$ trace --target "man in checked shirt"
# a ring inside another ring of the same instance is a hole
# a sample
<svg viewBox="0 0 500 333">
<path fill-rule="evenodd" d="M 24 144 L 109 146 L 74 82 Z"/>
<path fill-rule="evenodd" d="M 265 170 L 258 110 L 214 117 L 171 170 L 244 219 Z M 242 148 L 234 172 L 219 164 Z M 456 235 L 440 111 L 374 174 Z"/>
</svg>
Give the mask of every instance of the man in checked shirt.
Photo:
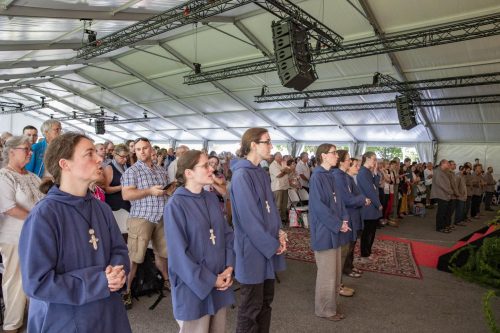
<svg viewBox="0 0 500 333">
<path fill-rule="evenodd" d="M 134 148 L 138 161 L 124 172 L 121 179 L 123 199 L 131 202 L 130 214 L 127 222 L 128 228 L 128 245 L 131 267 L 127 283 L 127 291 L 123 298 L 126 309 L 132 308 L 132 301 L 130 289 L 139 264 L 143 263 L 148 244 L 152 241 L 156 265 L 165 280 L 165 288 L 169 290 L 169 280 L 167 270 L 167 252 L 164 231 L 163 211 L 168 197 L 166 187 L 169 182 L 166 170 L 152 162 L 152 147 L 150 141 L 146 138 L 137 138 Z"/>
</svg>

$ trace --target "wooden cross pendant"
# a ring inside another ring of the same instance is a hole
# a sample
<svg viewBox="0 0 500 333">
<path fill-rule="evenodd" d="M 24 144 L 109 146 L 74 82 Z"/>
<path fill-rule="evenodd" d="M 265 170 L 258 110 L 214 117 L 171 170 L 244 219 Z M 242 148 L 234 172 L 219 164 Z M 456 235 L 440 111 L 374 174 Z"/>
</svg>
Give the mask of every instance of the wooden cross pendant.
<svg viewBox="0 0 500 333">
<path fill-rule="evenodd" d="M 89 229 L 90 238 L 89 243 L 91 243 L 95 251 L 96 250 L 98 249 L 97 243 L 99 240 L 95 235 L 95 233 L 93 229 Z"/>
<path fill-rule="evenodd" d="M 214 233 L 213 229 L 210 229 L 210 240 L 211 240 L 213 245 L 215 245 L 215 241 L 216 237 L 214 234 Z"/>
<path fill-rule="evenodd" d="M 270 212 L 270 207 L 268 202 L 266 199 L 265 204 L 266 202 L 266 208 L 269 214 Z"/>
</svg>

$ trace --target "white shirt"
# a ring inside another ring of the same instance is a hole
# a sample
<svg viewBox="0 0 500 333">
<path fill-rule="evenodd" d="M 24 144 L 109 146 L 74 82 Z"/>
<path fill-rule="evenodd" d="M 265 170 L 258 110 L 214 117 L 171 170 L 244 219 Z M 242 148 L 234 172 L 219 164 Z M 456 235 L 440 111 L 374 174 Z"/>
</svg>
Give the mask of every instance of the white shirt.
<svg viewBox="0 0 500 333">
<path fill-rule="evenodd" d="M 426 186 L 431 185 L 432 185 L 432 178 L 428 179 L 429 174 L 430 175 L 433 175 L 433 171 L 432 169 L 430 170 L 426 168 L 424 171 L 424 182 Z"/>
<path fill-rule="evenodd" d="M 277 161 L 273 161 L 270 165 L 269 167 L 269 171 L 271 179 L 271 190 L 273 191 L 286 190 L 289 188 L 289 179 L 288 174 L 284 174 L 281 178 L 276 177 L 283 171 L 284 167 L 280 165 Z"/>
<path fill-rule="evenodd" d="M 0 214 L 0 243 L 9 244 L 18 244 L 21 231 L 24 221 L 4 214 L 7 211 L 17 206 L 30 211 L 38 201 L 45 196 L 38 190 L 41 180 L 36 175 L 30 172 L 23 175 L 11 170 L 7 168 L 0 169 Z"/>
<path fill-rule="evenodd" d="M 177 165 L 178 159 L 176 159 L 170 163 L 167 170 L 168 178 L 168 182 L 169 184 L 175 181 L 176 181 Z"/>
<path fill-rule="evenodd" d="M 311 173 L 310 169 L 307 164 L 301 160 L 297 163 L 296 170 L 296 171 L 299 176 L 299 179 L 302 186 L 309 187 L 309 185 L 310 173 Z M 304 175 L 308 180 L 307 181 L 302 179 L 302 177 L 300 177 L 300 175 Z"/>
</svg>

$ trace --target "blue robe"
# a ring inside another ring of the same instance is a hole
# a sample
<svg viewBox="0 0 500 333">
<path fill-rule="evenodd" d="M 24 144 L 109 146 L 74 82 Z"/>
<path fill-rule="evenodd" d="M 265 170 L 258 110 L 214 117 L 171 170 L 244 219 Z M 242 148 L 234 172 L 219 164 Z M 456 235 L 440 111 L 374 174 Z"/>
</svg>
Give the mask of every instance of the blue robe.
<svg viewBox="0 0 500 333">
<path fill-rule="evenodd" d="M 23 287 L 26 294 L 30 299 L 28 318 L 28 332 L 90 332 L 94 333 L 123 332 L 131 332 L 127 315 L 119 292 L 110 292 L 104 270 L 109 265 L 123 265 L 127 275 L 129 271 L 128 250 L 111 210 L 107 204 L 97 200 L 88 192 L 85 197 L 74 196 L 64 192 L 54 185 L 46 197 L 34 207 L 25 221 L 20 237 L 19 250 Z M 89 240 L 89 222 L 95 231 L 95 235 L 98 239 L 98 249 L 94 250 Z"/>
<path fill-rule="evenodd" d="M 344 220 L 349 220 L 349 216 L 341 197 L 336 190 L 335 181 L 332 174 L 321 166 L 317 166 L 313 171 L 309 181 L 309 218 L 311 238 L 311 246 L 314 251 L 320 251 L 337 248 L 349 241 L 350 237 L 345 238 L 340 236 L 340 230 Z"/>
<path fill-rule="evenodd" d="M 173 196 L 168 202 L 164 210 L 165 232 L 168 249 L 168 263 L 169 275 L 172 286 L 172 296 L 173 310 L 175 319 L 185 321 L 195 320 L 207 315 L 214 315 L 219 309 L 229 306 L 235 302 L 233 289 L 231 287 L 224 291 L 219 291 L 214 287 L 218 274 L 222 272 L 229 266 L 234 267 L 235 258 L 233 250 L 234 235 L 232 230 L 225 220 L 215 193 L 204 191 L 198 194 L 192 192 L 181 186 L 175 192 Z M 210 227 L 214 229 L 215 245 L 210 241 Z"/>
<path fill-rule="evenodd" d="M 374 177 L 372 172 L 364 166 L 362 166 L 359 171 L 357 178 L 357 183 L 361 193 L 367 197 L 371 200 L 371 204 L 368 206 L 364 206 L 362 212 L 362 216 L 364 220 L 374 220 L 379 219 L 382 215 L 382 211 L 380 210 L 381 204 L 379 198 L 378 186 L 376 185 Z"/>
<path fill-rule="evenodd" d="M 332 172 L 334 176 L 337 187 L 337 191 L 340 195 L 344 203 L 349 215 L 349 225 L 352 230 L 351 237 L 351 241 L 355 241 L 358 235 L 359 231 L 363 229 L 363 221 L 361 215 L 361 211 L 365 204 L 366 197 L 360 191 L 353 178 L 348 174 L 339 168 L 335 168 Z"/>
<path fill-rule="evenodd" d="M 275 279 L 275 272 L 286 269 L 285 255 L 275 255 L 280 246 L 279 239 L 279 231 L 281 224 L 281 219 L 271 189 L 269 176 L 260 166 L 256 166 L 246 159 L 232 160 L 231 169 L 233 173 L 230 192 L 235 239 L 234 245 L 236 257 L 235 275 L 238 282 L 245 284 L 257 284 L 262 283 L 267 279 Z"/>
</svg>

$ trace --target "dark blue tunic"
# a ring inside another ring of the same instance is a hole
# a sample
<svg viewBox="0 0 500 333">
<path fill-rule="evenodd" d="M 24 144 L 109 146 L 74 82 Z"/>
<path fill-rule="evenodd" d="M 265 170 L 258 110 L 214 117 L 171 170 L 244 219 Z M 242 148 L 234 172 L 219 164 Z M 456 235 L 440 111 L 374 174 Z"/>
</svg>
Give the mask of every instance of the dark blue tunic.
<svg viewBox="0 0 500 333">
<path fill-rule="evenodd" d="M 111 210 L 108 205 L 96 199 L 89 193 L 84 197 L 77 197 L 61 191 L 54 185 L 45 198 L 34 207 L 25 222 L 20 236 L 19 249 L 23 286 L 26 294 L 30 299 L 28 323 L 28 332 L 90 332 L 94 333 L 121 332 L 131 332 L 127 315 L 119 292 L 110 292 L 104 270 L 109 265 L 123 265 L 128 275 L 129 269 L 128 250 Z M 95 236 L 99 239 L 96 251 L 89 242 L 89 224 L 95 231 Z"/>
<path fill-rule="evenodd" d="M 168 262 L 169 274 L 172 285 L 172 300 L 175 319 L 185 321 L 198 319 L 206 315 L 213 315 L 220 309 L 234 303 L 234 293 L 231 287 L 224 291 L 219 291 L 214 287 L 218 274 L 223 272 L 229 266 L 234 268 L 233 231 L 225 220 L 219 204 L 219 200 L 215 194 L 204 190 L 199 194 L 193 193 L 181 186 L 175 192 L 173 196 L 168 202 L 164 210 L 165 232 L 168 249 Z M 210 239 L 210 228 L 214 229 L 215 241 L 215 246 Z"/>
</svg>

